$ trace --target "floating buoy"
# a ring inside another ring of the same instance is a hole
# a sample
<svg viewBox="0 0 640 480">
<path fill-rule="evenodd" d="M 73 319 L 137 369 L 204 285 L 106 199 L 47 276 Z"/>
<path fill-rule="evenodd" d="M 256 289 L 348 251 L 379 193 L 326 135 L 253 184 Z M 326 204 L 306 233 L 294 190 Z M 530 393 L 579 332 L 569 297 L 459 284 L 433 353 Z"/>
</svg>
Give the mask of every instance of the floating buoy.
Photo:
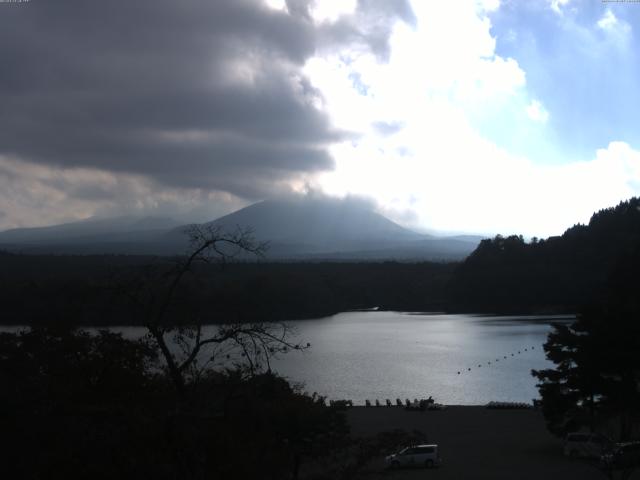
<svg viewBox="0 0 640 480">
<path fill-rule="evenodd" d="M 506 355 L 502 358 L 506 359 L 508 357 Z"/>
<path fill-rule="evenodd" d="M 468 368 L 468 371 L 472 370 L 470 369 L 472 368 Z"/>
<path fill-rule="evenodd" d="M 458 371 L 457 374 L 460 375 L 460 373 L 462 372 Z"/>
</svg>

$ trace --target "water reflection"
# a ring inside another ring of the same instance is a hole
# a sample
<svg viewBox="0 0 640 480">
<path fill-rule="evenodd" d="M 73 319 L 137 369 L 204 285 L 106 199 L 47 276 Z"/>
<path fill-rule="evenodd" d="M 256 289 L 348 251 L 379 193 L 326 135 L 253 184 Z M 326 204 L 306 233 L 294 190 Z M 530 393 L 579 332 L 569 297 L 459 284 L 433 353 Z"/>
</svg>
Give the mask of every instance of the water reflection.
<svg viewBox="0 0 640 480">
<path fill-rule="evenodd" d="M 545 358 L 542 346 L 553 323 L 573 321 L 574 316 L 500 316 L 460 315 L 365 311 L 343 313 L 319 319 L 289 322 L 294 328 L 297 342 L 311 342 L 311 348 L 302 352 L 294 351 L 273 361 L 273 369 L 296 383 L 302 382 L 310 393 L 314 391 L 331 399 L 351 399 L 357 404 L 364 404 L 365 400 L 405 398 L 426 398 L 431 395 L 437 402 L 451 404 L 485 404 L 491 401 L 529 402 L 538 396 L 531 370 L 546 368 L 551 365 Z M 139 338 L 147 332 L 144 327 L 111 327 L 128 338 Z M 8 327 L 0 328 L 4 331 L 18 331 L 21 327 Z"/>
<path fill-rule="evenodd" d="M 439 402 L 453 404 L 483 404 L 493 400 L 529 402 L 538 395 L 530 370 L 548 367 L 542 347 L 553 322 L 571 322 L 572 316 L 537 317 L 456 315 L 388 312 L 349 312 L 317 320 L 294 322 L 299 338 L 312 343 L 312 349 L 302 354 L 283 357 L 274 363 L 277 371 L 293 380 L 305 382 L 308 391 L 316 391 L 329 397 L 351 399 L 360 404 L 366 399 L 425 398 L 431 395 Z"/>
</svg>

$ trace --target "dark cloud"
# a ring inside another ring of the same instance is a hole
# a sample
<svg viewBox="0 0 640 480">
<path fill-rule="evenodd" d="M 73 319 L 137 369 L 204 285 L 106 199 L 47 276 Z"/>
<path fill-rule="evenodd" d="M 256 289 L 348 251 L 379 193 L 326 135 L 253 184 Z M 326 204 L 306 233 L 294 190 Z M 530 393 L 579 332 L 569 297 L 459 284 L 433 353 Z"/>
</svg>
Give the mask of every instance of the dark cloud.
<svg viewBox="0 0 640 480">
<path fill-rule="evenodd" d="M 334 167 L 325 147 L 347 134 L 333 130 L 326 115 L 318 108 L 323 98 L 301 73 L 301 65 L 320 48 L 334 48 L 342 42 L 362 41 L 383 55 L 392 19 L 412 20 L 405 1 L 362 0 L 355 15 L 332 24 L 317 26 L 310 20 L 308 0 L 288 0 L 289 13 L 270 9 L 255 0 L 118 0 L 100 1 L 76 0 L 36 1 L 0 6 L 0 155 L 57 167 L 94 167 L 108 171 L 141 174 L 169 186 L 225 190 L 245 198 L 259 198 L 277 191 L 286 180 Z M 108 196 L 108 192 L 99 191 L 93 197 Z"/>
<path fill-rule="evenodd" d="M 310 8 L 313 0 L 286 0 L 286 4 L 288 12 L 292 15 L 298 17 L 302 18 L 308 21 L 312 21 L 311 20 Z"/>
<path fill-rule="evenodd" d="M 298 72 L 299 67 L 315 50 L 315 33 L 310 23 L 246 0 L 188 1 L 139 0 L 135 2 L 112 0 L 108 2 L 78 1 L 40 2 L 36 0 L 19 8 L 2 8 L 0 19 L 0 61 L 3 67 L 0 77 L 0 152 L 27 160 L 59 166 L 86 166 L 147 175 L 168 184 L 232 189 L 240 195 L 260 195 L 257 186 L 274 179 L 331 168 L 333 163 L 323 147 L 338 137 L 325 115 L 314 106 L 320 96 Z"/>
</svg>

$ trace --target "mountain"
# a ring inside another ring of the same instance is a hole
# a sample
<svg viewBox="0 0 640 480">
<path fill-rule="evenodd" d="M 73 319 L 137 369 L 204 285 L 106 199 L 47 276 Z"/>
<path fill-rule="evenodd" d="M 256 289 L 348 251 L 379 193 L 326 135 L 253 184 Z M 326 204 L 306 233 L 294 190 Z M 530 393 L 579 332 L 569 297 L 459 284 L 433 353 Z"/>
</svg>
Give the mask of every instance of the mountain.
<svg viewBox="0 0 640 480">
<path fill-rule="evenodd" d="M 231 230 L 238 226 L 251 226 L 257 239 L 268 239 L 273 247 L 306 249 L 309 253 L 314 251 L 325 252 L 375 248 L 414 240 L 420 240 L 422 236 L 396 224 L 362 204 L 331 199 L 312 199 L 304 198 L 299 200 L 274 200 L 257 203 L 211 222 L 212 226 L 219 226 L 226 230 Z"/>
<path fill-rule="evenodd" d="M 12 229 L 0 232 L 0 247 L 10 250 L 16 250 L 33 253 L 144 253 L 146 244 L 155 242 L 160 235 L 181 223 L 171 218 L 163 217 L 120 216 L 108 218 L 91 218 L 75 222 L 43 227 L 23 228 Z"/>
<path fill-rule="evenodd" d="M 277 259 L 358 260 L 393 259 L 399 260 L 462 259 L 473 250 L 478 242 L 438 237 L 420 234 L 399 225 L 372 210 L 370 206 L 362 202 L 325 198 L 305 198 L 269 200 L 246 207 L 207 224 L 230 232 L 238 227 L 250 226 L 257 240 L 270 242 L 266 258 Z M 172 233 L 174 237 L 183 230 L 179 228 Z"/>
<path fill-rule="evenodd" d="M 640 253 L 640 198 L 636 197 L 593 214 L 588 225 L 576 225 L 566 230 L 564 235 L 528 243 L 520 236 L 498 237 L 480 242 L 477 248 L 455 271 L 449 286 L 451 307 L 458 311 L 517 313 L 532 312 L 574 312 L 590 302 L 597 301 L 606 291 L 612 272 L 631 258 L 637 258 Z"/>
<path fill-rule="evenodd" d="M 251 228 L 257 241 L 267 241 L 269 245 L 266 257 L 273 260 L 399 260 L 403 261 L 422 260 L 447 260 L 462 259 L 472 251 L 479 241 L 472 238 L 448 238 L 416 233 L 397 224 L 377 213 L 367 203 L 321 197 L 299 197 L 262 201 L 207 223 L 224 231 L 233 231 L 239 227 Z M 93 219 L 47 227 L 14 229 L 0 233 L 0 248 L 29 253 L 66 253 L 93 254 L 106 253 L 170 255 L 184 253 L 188 247 L 187 226 L 165 218 L 118 217 L 109 219 Z"/>
</svg>

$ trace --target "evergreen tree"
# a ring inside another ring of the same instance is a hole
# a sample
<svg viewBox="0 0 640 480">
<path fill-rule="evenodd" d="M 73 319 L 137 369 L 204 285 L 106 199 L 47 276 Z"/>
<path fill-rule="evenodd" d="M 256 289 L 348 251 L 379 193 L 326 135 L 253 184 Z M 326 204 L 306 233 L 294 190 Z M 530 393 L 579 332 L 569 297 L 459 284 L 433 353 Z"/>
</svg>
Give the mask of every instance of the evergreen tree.
<svg viewBox="0 0 640 480">
<path fill-rule="evenodd" d="M 639 435 L 640 419 L 640 313 L 638 297 L 640 286 L 637 274 L 640 263 L 640 248 L 633 253 L 622 258 L 609 281 L 609 294 L 604 302 L 585 308 L 572 325 L 556 325 L 544 347 L 548 359 L 555 364 L 555 368 L 531 372 L 540 380 L 539 388 L 543 401 L 543 411 L 550 430 L 559 435 L 581 428 L 602 429 L 606 424 L 617 440 L 628 440 Z M 618 427 L 612 429 L 614 420 Z"/>
</svg>

